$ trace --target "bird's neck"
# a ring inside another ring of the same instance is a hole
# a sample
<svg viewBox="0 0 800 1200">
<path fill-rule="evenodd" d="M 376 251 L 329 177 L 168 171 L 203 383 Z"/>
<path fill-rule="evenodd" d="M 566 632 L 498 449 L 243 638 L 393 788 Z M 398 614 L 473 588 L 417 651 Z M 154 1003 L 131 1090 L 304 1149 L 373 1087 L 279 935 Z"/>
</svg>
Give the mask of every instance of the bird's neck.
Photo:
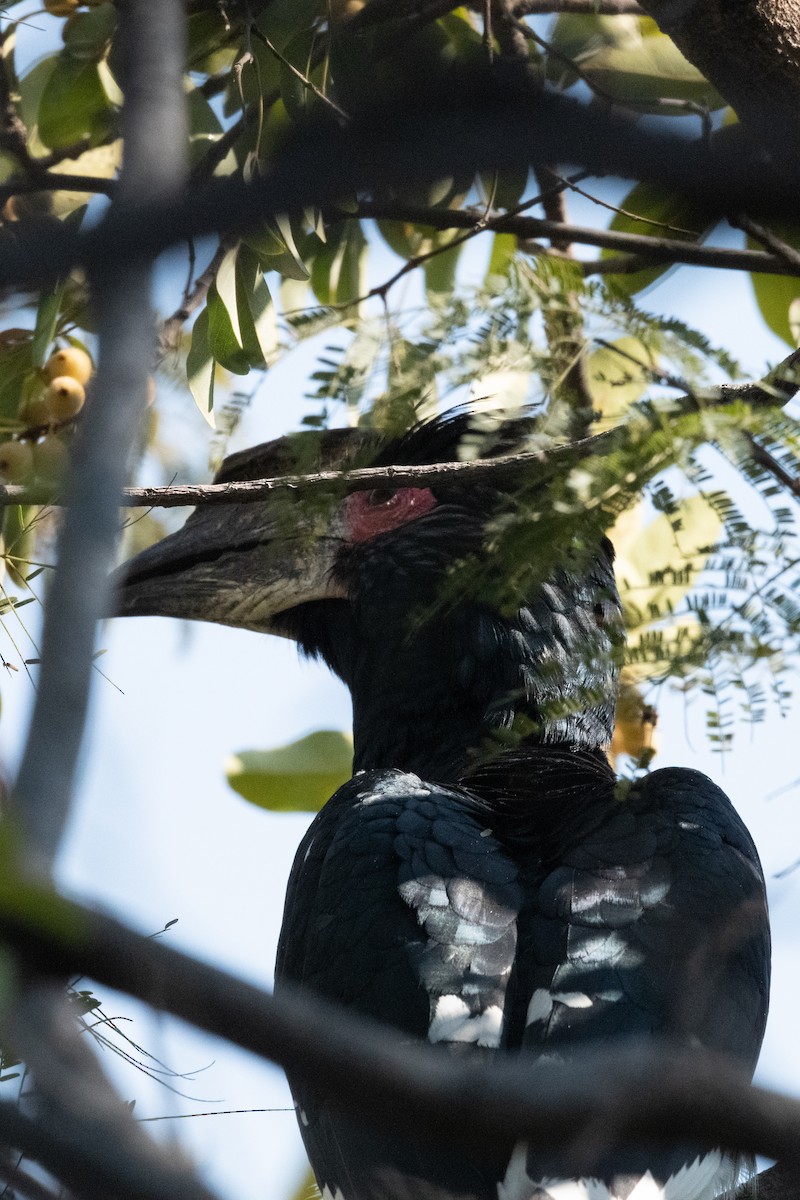
<svg viewBox="0 0 800 1200">
<path fill-rule="evenodd" d="M 535 615 L 529 607 L 508 618 L 476 606 L 467 606 L 406 633 L 385 626 L 377 636 L 357 639 L 349 680 L 354 706 L 355 770 L 391 767 L 411 771 L 441 782 L 458 781 L 479 762 L 512 752 L 522 745 L 560 744 L 579 750 L 596 750 L 611 742 L 617 677 L 611 636 L 577 607 L 553 630 L 550 610 Z"/>
</svg>

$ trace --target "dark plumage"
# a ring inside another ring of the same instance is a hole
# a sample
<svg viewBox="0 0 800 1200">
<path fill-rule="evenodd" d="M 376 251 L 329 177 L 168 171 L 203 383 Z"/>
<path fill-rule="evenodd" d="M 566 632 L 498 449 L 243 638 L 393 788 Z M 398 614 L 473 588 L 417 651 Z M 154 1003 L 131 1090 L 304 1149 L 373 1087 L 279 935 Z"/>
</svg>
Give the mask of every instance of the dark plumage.
<svg viewBox="0 0 800 1200">
<path fill-rule="evenodd" d="M 694 770 L 661 770 L 628 787 L 617 785 L 603 752 L 613 729 L 619 609 L 608 542 L 541 548 L 542 570 L 511 568 L 486 548 L 520 502 L 502 488 L 469 482 L 353 494 L 324 511 L 260 505 L 198 510 L 181 531 L 127 564 L 120 592 L 120 611 L 186 616 L 257 628 L 295 638 L 305 652 L 321 656 L 348 684 L 354 701 L 355 777 L 326 804 L 302 842 L 292 871 L 277 964 L 278 983 L 290 979 L 451 1053 L 478 1055 L 518 1052 L 570 1060 L 589 1043 L 656 1035 L 721 1051 L 751 1074 L 760 1046 L 767 1010 L 769 939 L 763 879 L 755 847 L 725 795 Z M 560 1200 L 639 1199 L 704 1200 L 733 1184 L 737 1167 L 719 1153 L 698 1157 L 695 1148 L 610 1147 L 592 1180 L 563 1184 L 558 1157 L 500 1145 L 493 1163 L 384 1135 L 339 1117 L 314 1085 L 291 1079 L 306 1147 L 325 1196 L 369 1200 L 533 1200 L 553 1189 Z M 388 446 L 350 430 L 327 435 L 317 443 L 322 462 L 426 463 L 452 459 L 471 432 L 468 417 L 424 425 Z M 292 469 L 294 445 L 285 440 L 228 460 L 222 478 L 257 478 Z M 494 431 L 482 454 L 508 451 L 528 432 L 524 421 Z"/>
</svg>

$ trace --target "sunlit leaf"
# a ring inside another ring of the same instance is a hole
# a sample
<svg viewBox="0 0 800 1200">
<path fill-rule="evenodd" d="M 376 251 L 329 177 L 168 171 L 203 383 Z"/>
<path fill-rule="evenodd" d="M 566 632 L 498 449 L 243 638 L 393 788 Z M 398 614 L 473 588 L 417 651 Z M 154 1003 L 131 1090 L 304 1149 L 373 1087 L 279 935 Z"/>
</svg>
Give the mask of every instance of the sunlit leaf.
<svg viewBox="0 0 800 1200">
<path fill-rule="evenodd" d="M 719 537 L 721 526 L 720 516 L 702 495 L 695 495 L 679 502 L 676 513 L 659 515 L 642 527 L 636 528 L 636 520 L 641 521 L 641 506 L 637 518 L 625 513 L 609 535 L 616 551 L 616 573 L 628 622 L 631 627 L 640 626 L 676 610 L 695 584 L 711 550 Z"/>
<path fill-rule="evenodd" d="M 213 429 L 216 424 L 213 413 L 214 397 L 214 381 L 215 363 L 210 344 L 208 310 L 204 309 L 197 318 L 192 329 L 191 345 L 187 358 L 187 375 L 189 387 L 197 405 L 204 418 Z"/>
<path fill-rule="evenodd" d="M 606 346 L 599 347 L 588 356 L 586 362 L 586 373 L 595 409 L 600 413 L 603 424 L 614 424 L 623 418 L 629 406 L 642 398 L 651 380 L 646 368 L 656 369 L 657 361 L 650 350 L 638 339 L 627 337 L 618 339 Z M 638 367 L 637 362 L 643 363 L 643 367 Z"/>
<path fill-rule="evenodd" d="M 242 345 L 252 367 L 264 366 L 274 354 L 278 343 L 277 322 L 271 296 L 257 257 L 253 251 L 244 245 L 239 248 L 236 272 L 236 288 L 239 322 L 242 338 Z"/>
<path fill-rule="evenodd" d="M 800 278 L 755 273 L 750 275 L 756 303 L 767 325 L 775 334 L 794 348 L 800 343 L 798 335 L 798 302 L 800 298 Z M 770 230 L 778 239 L 800 252 L 800 225 L 772 220 L 769 225 Z M 765 246 L 748 236 L 747 245 L 749 249 L 763 251 Z"/>
<path fill-rule="evenodd" d="M 233 789 L 252 804 L 275 811 L 318 811 L 327 800 L 352 774 L 352 739 L 340 731 L 324 730 L 315 732 L 287 746 L 265 751 L 245 751 L 229 758 L 225 768 L 227 779 Z"/>
<path fill-rule="evenodd" d="M 350 303 L 366 292 L 366 259 L 367 243 L 359 222 L 346 222 L 328 231 L 328 239 L 317 251 L 314 257 L 311 270 L 311 285 L 320 303 L 326 305 Z"/>
<path fill-rule="evenodd" d="M 236 282 L 236 267 L 238 248 L 234 247 L 226 252 L 217 271 L 214 283 L 218 297 L 227 312 L 233 335 L 238 346 L 242 347 L 242 335 L 239 321 Z"/>
</svg>

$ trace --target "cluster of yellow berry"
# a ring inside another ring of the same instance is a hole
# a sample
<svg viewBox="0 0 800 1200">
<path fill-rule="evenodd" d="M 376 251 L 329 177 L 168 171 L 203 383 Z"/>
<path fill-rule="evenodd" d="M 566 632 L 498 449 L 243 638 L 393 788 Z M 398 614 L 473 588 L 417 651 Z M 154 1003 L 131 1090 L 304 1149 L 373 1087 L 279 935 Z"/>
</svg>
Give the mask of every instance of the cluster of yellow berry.
<svg viewBox="0 0 800 1200">
<path fill-rule="evenodd" d="M 96 7 L 105 2 L 105 0 L 44 0 L 44 7 L 46 11 L 52 15 L 61 17 L 70 15 L 76 11 L 81 7 L 85 7 L 89 8 Z"/>
<path fill-rule="evenodd" d="M 93 374 L 93 363 L 88 353 L 78 347 L 70 346 L 55 351 L 44 365 L 41 381 L 43 387 L 27 398 L 21 407 L 20 418 L 31 431 L 42 430 L 41 437 L 8 440 L 0 444 L 0 483 L 27 483 L 33 476 L 48 482 L 58 481 L 67 466 L 68 448 L 62 436 L 53 428 L 75 418 L 85 403 L 85 387 Z"/>
</svg>

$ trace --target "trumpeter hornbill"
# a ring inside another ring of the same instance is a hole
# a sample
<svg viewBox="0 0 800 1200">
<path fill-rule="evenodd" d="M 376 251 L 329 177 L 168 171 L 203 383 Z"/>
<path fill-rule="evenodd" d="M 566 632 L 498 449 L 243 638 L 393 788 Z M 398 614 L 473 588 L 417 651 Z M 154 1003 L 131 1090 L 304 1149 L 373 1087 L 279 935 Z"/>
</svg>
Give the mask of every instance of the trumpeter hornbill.
<svg viewBox="0 0 800 1200">
<path fill-rule="evenodd" d="M 303 839 L 292 870 L 278 955 L 277 980 L 291 980 L 455 1054 L 528 1053 L 532 1059 L 573 1060 L 589 1045 L 651 1035 L 718 1050 L 752 1074 L 763 1034 L 769 979 L 769 935 L 763 878 L 754 845 L 729 801 L 709 779 L 694 770 L 660 769 L 626 789 L 617 786 L 602 749 L 612 739 L 619 612 L 609 542 L 562 550 L 543 572 L 512 569 L 488 545 L 518 503 L 508 488 L 456 477 L 454 482 L 356 492 L 327 507 L 272 502 L 197 509 L 181 529 L 122 568 L 118 612 L 196 618 L 290 636 L 306 653 L 321 656 L 349 686 L 354 706 L 355 774 L 326 804 Z M 373 1131 L 341 1116 L 313 1084 L 291 1079 L 303 1137 L 324 1197 L 348 1200 L 515 1200 L 538 1198 L 704 1200 L 733 1186 L 738 1165 L 722 1152 L 700 1153 L 692 1145 L 608 1147 L 589 1180 L 566 1182 L 558 1155 L 505 1146 L 474 1158 Z M 319 439 L 320 466 L 342 466 L 370 454 L 373 465 L 435 463 L 455 458 L 471 424 L 465 415 L 431 422 L 382 447 L 356 430 L 330 432 Z M 284 439 L 228 458 L 219 480 L 267 478 L 294 469 L 298 443 Z M 485 456 L 518 446 L 529 426 L 521 421 L 505 425 L 480 452 Z"/>
</svg>

